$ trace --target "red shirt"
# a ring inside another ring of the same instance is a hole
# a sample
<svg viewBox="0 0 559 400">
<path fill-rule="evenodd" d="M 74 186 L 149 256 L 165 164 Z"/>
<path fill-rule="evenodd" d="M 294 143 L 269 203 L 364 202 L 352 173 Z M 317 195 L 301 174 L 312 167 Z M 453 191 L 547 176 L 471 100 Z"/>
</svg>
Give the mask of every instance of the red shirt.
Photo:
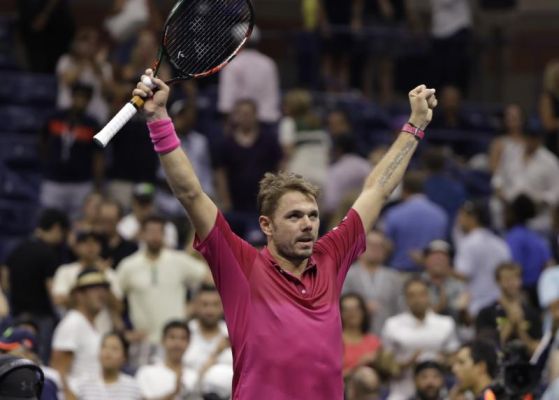
<svg viewBox="0 0 559 400">
<path fill-rule="evenodd" d="M 365 248 L 365 232 L 359 215 L 352 209 L 341 224 L 317 241 L 307 267 L 299 279 L 280 268 L 267 249 L 259 251 L 233 233 L 222 214 L 218 213 L 215 225 L 206 239 L 202 243 L 196 238 L 195 247 L 208 261 L 218 290 L 223 302 L 225 318 L 228 327 L 234 359 L 233 400 L 254 400 L 258 399 L 275 400 L 343 400 L 342 368 L 343 348 L 339 300 L 343 282 L 350 265 Z"/>
<path fill-rule="evenodd" d="M 381 343 L 378 337 L 374 335 L 370 334 L 366 334 L 363 338 L 359 343 L 344 343 L 344 359 L 343 366 L 344 370 L 353 368 L 359 365 L 359 363 L 362 357 L 367 354 L 376 352 L 379 348 Z"/>
</svg>

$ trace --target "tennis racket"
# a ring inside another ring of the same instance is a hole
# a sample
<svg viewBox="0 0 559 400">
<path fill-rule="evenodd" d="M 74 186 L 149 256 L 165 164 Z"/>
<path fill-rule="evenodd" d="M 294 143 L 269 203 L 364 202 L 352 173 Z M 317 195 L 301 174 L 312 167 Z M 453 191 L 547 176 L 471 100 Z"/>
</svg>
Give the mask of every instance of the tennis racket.
<svg viewBox="0 0 559 400">
<path fill-rule="evenodd" d="M 173 77 L 165 83 L 171 84 L 184 80 L 206 77 L 219 71 L 233 59 L 251 35 L 254 24 L 254 11 L 250 0 L 179 0 L 172 9 L 165 23 L 162 36 L 162 41 L 158 51 L 157 58 L 152 67 L 155 77 L 164 57 L 171 67 Z M 94 142 L 104 148 L 114 136 L 136 113 L 144 105 L 144 100 L 138 96 L 134 96 L 105 126 L 101 131 L 94 136 Z M 155 86 L 148 77 L 141 82 L 153 89 Z"/>
</svg>

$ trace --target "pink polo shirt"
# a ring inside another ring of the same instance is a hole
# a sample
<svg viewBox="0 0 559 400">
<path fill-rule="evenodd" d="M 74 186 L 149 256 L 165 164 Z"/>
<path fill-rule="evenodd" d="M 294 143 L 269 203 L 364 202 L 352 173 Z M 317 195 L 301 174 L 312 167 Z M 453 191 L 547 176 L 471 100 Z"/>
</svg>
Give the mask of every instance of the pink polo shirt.
<svg viewBox="0 0 559 400">
<path fill-rule="evenodd" d="M 207 259 L 223 302 L 225 318 L 228 327 L 234 359 L 233 400 L 254 400 L 258 399 L 275 400 L 343 400 L 342 368 L 343 348 L 339 307 L 339 297 L 347 271 L 354 260 L 365 249 L 365 232 L 359 215 L 352 209 L 341 224 L 317 241 L 308 265 L 300 279 L 281 269 L 267 249 L 259 251 L 233 233 L 222 214 L 218 213 L 215 225 L 205 241 L 196 240 L 195 248 Z"/>
</svg>

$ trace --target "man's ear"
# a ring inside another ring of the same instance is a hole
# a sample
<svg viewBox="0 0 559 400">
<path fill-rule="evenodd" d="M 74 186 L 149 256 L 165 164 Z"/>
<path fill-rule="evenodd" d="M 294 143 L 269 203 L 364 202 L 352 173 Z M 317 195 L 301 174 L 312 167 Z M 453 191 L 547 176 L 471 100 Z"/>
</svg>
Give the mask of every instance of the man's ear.
<svg viewBox="0 0 559 400">
<path fill-rule="evenodd" d="M 264 234 L 264 235 L 268 237 L 272 235 L 272 230 L 273 230 L 272 226 L 272 222 L 271 218 L 267 216 L 263 215 L 259 216 L 259 224 L 261 229 Z"/>
</svg>

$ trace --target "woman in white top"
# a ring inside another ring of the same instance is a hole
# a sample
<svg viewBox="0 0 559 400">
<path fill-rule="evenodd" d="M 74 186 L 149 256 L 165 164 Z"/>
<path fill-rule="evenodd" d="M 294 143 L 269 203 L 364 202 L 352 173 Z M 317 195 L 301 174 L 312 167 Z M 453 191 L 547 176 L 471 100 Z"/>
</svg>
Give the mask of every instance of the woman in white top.
<svg viewBox="0 0 559 400">
<path fill-rule="evenodd" d="M 122 373 L 121 371 L 127 360 L 128 344 L 122 335 L 113 332 L 105 335 L 102 341 L 99 359 L 103 370 L 99 376 L 94 376 L 83 379 L 73 387 L 74 397 L 70 396 L 67 400 L 141 400 L 142 398 L 139 386 L 131 376 Z"/>
</svg>

